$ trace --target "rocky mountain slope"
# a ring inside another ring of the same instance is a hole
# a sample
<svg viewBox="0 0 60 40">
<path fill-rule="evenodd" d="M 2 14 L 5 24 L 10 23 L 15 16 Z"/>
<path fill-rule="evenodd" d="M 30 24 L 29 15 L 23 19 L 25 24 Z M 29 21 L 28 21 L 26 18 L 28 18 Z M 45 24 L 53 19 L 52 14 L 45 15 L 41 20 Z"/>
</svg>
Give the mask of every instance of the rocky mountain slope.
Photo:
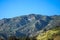
<svg viewBox="0 0 60 40">
<path fill-rule="evenodd" d="M 60 27 L 56 26 L 56 27 L 47 31 L 45 31 L 37 36 L 36 39 L 39 40 L 60 40 Z"/>
<path fill-rule="evenodd" d="M 6 38 L 7 40 L 7 37 L 12 36 L 18 36 L 16 37 L 22 36 L 26 36 L 31 37 L 35 36 L 44 31 L 46 31 L 55 27 L 56 26 L 60 26 L 60 15 L 48 16 L 35 14 L 31 14 L 29 15 L 25 15 L 12 18 L 4 18 L 0 20 L 0 37 Z"/>
</svg>

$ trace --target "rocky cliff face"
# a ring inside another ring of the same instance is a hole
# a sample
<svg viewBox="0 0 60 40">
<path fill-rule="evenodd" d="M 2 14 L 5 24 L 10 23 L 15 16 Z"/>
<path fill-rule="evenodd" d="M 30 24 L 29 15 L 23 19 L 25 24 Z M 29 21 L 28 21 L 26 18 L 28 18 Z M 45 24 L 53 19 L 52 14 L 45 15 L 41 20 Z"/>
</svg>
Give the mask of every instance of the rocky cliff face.
<svg viewBox="0 0 60 40">
<path fill-rule="evenodd" d="M 48 16 L 41 15 L 33 14 L 29 14 L 31 15 L 26 15 L 12 18 L 4 18 L 0 20 L 0 36 L 7 38 L 9 36 L 18 36 L 16 37 L 23 36 L 27 36 L 32 37 L 38 34 L 38 32 L 39 34 L 41 30 L 48 30 L 56 26 L 60 26 L 60 15 Z"/>
</svg>

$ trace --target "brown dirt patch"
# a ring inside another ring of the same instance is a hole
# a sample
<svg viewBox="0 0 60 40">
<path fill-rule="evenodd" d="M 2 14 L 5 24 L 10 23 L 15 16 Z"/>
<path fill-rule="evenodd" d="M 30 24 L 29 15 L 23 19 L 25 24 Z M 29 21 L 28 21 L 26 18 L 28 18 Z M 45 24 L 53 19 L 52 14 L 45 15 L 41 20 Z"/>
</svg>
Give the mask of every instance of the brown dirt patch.
<svg viewBox="0 0 60 40">
<path fill-rule="evenodd" d="M 53 39 L 56 40 L 60 40 L 60 36 L 57 36 Z"/>
</svg>

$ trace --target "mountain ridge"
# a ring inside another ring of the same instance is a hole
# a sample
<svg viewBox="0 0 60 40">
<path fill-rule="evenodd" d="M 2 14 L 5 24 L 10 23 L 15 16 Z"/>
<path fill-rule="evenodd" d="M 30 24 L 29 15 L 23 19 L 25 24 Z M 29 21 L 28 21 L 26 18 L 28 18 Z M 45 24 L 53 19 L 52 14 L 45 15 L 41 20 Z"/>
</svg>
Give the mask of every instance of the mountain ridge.
<svg viewBox="0 0 60 40">
<path fill-rule="evenodd" d="M 5 18 L 0 20 L 0 35 L 1 37 L 1 33 L 4 37 L 8 38 L 6 37 L 13 36 L 17 36 L 17 37 L 21 36 L 25 36 L 32 37 L 38 35 L 41 31 L 41 30 L 45 31 L 43 30 L 48 30 L 54 28 L 56 26 L 60 26 L 60 15 L 51 16 L 47 16 L 35 14 L 29 14 L 31 15 L 26 15 L 12 18 Z"/>
</svg>

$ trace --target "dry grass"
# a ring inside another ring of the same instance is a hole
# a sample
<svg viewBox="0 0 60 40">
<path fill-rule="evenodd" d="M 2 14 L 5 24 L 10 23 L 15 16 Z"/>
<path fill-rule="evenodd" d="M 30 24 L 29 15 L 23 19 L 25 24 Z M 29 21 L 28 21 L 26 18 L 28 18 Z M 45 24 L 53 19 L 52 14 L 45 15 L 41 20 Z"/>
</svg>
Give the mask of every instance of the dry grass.
<svg viewBox="0 0 60 40">
<path fill-rule="evenodd" d="M 59 39 L 60 40 L 60 36 L 57 35 L 60 35 L 60 29 L 59 28 L 55 28 L 57 29 L 49 30 L 41 34 L 36 37 L 37 39 L 38 40 L 58 40 Z"/>
</svg>

